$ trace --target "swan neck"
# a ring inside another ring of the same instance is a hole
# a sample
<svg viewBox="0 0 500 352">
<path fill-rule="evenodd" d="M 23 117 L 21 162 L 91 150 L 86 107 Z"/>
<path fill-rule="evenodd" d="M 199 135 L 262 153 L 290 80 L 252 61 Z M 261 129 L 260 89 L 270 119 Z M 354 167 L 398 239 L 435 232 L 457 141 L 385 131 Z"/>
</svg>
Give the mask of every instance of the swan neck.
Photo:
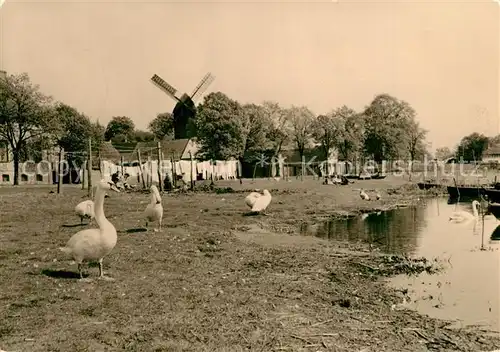
<svg viewBox="0 0 500 352">
<path fill-rule="evenodd" d="M 95 219 L 99 227 L 101 228 L 108 224 L 109 222 L 106 218 L 104 212 L 103 205 L 105 197 L 105 190 L 98 186 L 96 191 L 95 198 L 94 207 Z"/>
</svg>

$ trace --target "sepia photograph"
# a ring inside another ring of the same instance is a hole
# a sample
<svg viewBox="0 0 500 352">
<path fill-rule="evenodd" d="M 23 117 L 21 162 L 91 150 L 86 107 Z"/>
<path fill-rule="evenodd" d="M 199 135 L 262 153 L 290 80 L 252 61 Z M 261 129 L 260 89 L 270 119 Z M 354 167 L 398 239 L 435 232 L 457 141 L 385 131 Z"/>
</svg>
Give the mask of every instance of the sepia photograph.
<svg viewBox="0 0 500 352">
<path fill-rule="evenodd" d="M 39 0 L 0 0 L 0 352 L 160 352 L 423 352 L 427 351 L 500 352 L 500 2 L 495 0 L 289 0 L 155 0 Z"/>
</svg>

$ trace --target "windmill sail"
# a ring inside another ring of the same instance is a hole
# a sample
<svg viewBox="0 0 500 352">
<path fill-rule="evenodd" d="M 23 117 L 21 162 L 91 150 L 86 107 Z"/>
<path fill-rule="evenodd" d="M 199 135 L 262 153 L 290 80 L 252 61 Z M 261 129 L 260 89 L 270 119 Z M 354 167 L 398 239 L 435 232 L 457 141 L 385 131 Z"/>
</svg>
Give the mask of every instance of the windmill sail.
<svg viewBox="0 0 500 352">
<path fill-rule="evenodd" d="M 175 95 L 177 91 L 174 87 L 169 84 L 160 77 L 158 75 L 154 74 L 151 79 L 152 82 L 162 90 L 174 99 L 179 100 Z"/>
<path fill-rule="evenodd" d="M 209 71 L 203 78 L 194 90 L 192 94 L 191 95 L 191 100 L 196 101 L 204 92 L 213 81 L 215 78 Z"/>
</svg>

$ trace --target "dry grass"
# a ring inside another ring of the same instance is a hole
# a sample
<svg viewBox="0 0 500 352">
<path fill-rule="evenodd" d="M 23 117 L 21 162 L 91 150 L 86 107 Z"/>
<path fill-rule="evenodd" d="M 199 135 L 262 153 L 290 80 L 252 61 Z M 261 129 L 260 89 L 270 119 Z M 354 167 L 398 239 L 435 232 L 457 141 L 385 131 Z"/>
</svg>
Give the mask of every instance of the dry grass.
<svg viewBox="0 0 500 352">
<path fill-rule="evenodd" d="M 161 233 L 127 232 L 144 224 L 141 216 L 149 195 L 138 193 L 113 193 L 105 200 L 105 212 L 119 232 L 118 245 L 105 261 L 105 271 L 117 281 L 82 283 L 66 274 L 67 278 L 55 277 L 76 269 L 58 250 L 79 228 L 62 226 L 80 223 L 72 208 L 86 196 L 76 187 L 64 187 L 63 195 L 50 194 L 47 187 L 0 188 L 2 203 L 0 242 L 0 348 L 9 351 L 248 351 L 462 351 L 488 351 L 500 346 L 500 341 L 472 331 L 446 329 L 446 323 L 427 318 L 410 311 L 390 309 L 402 299 L 360 263 L 375 266 L 384 260 L 370 253 L 353 250 L 349 245 L 287 234 L 298 227 L 300 221 L 354 211 L 388 207 L 403 201 L 402 195 L 389 191 L 391 187 L 402 186 L 404 181 L 390 180 L 363 182 L 364 189 L 380 189 L 384 199 L 362 204 L 355 190 L 360 183 L 348 186 L 324 186 L 312 181 L 270 184 L 266 181 L 227 183 L 236 189 L 245 187 L 275 189 L 268 216 L 242 216 L 246 211 L 242 193 L 201 193 L 164 196 L 165 227 Z M 96 277 L 97 268 L 88 268 L 89 276 Z M 282 232 L 272 234 L 265 231 L 271 228 Z M 422 194 L 414 192 L 413 199 Z"/>
</svg>

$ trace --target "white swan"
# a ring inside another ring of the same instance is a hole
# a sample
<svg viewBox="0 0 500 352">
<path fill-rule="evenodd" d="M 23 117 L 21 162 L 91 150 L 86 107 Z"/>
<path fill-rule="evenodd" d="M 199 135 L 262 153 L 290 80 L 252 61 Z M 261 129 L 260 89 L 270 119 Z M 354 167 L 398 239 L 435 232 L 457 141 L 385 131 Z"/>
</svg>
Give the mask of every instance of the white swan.
<svg viewBox="0 0 500 352">
<path fill-rule="evenodd" d="M 381 198 L 381 194 L 378 192 L 380 191 L 376 191 L 376 195 L 375 195 L 377 200 L 380 200 Z"/>
<path fill-rule="evenodd" d="M 369 201 L 370 199 L 370 198 L 366 192 L 365 193 L 363 189 L 360 189 L 360 195 L 361 199 Z"/>
<path fill-rule="evenodd" d="M 91 200 L 87 200 L 79 203 L 75 208 L 75 213 L 79 216 L 81 220 L 81 224 L 83 224 L 83 219 L 85 218 L 90 218 L 89 225 L 95 217 L 94 208 L 94 202 Z"/>
<path fill-rule="evenodd" d="M 262 194 L 258 192 L 257 188 L 255 191 L 250 193 L 245 199 L 245 204 L 251 209 L 252 209 L 257 199 L 262 196 Z"/>
<path fill-rule="evenodd" d="M 456 211 L 450 216 L 449 221 L 453 223 L 461 223 L 468 222 L 475 219 L 477 220 L 478 218 L 478 208 L 481 204 L 477 201 L 475 199 L 472 203 L 472 208 L 473 212 L 472 214 L 466 211 Z"/>
<path fill-rule="evenodd" d="M 82 280 L 87 281 L 83 276 L 82 270 L 83 266 L 83 262 L 99 262 L 99 279 L 114 280 L 104 276 L 103 267 L 103 258 L 112 251 L 116 244 L 117 240 L 117 233 L 115 227 L 105 217 L 103 206 L 106 190 L 110 190 L 119 191 L 113 183 L 102 180 L 97 186 L 95 197 L 95 219 L 99 228 L 97 229 L 86 229 L 78 232 L 70 238 L 65 247 L 61 247 L 60 250 L 69 255 L 77 262 L 80 278 Z"/>
<path fill-rule="evenodd" d="M 264 212 L 269 205 L 272 199 L 270 192 L 266 189 L 263 190 L 263 194 L 259 197 L 257 197 L 253 206 L 251 209 L 252 212 Z"/>
<path fill-rule="evenodd" d="M 145 211 L 146 223 L 146 228 L 149 222 L 159 221 L 159 228 L 153 230 L 156 232 L 161 230 L 163 211 L 163 208 L 161 203 L 162 201 L 160 194 L 156 185 L 152 185 L 150 189 L 151 193 L 151 202 L 147 206 Z"/>
</svg>

